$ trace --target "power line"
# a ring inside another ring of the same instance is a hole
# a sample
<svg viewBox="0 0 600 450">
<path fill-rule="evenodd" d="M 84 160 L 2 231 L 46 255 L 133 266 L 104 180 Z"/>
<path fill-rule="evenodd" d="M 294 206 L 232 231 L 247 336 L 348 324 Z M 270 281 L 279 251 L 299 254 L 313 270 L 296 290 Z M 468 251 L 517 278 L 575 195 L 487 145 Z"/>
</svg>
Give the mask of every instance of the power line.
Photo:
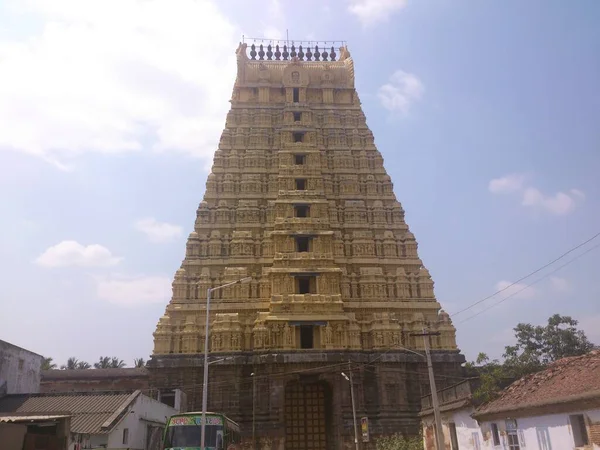
<svg viewBox="0 0 600 450">
<path fill-rule="evenodd" d="M 584 252 L 578 255 L 555 269 L 539 278 L 515 292 L 497 302 L 482 310 L 476 313 L 457 323 L 457 325 L 465 322 L 495 307 L 512 297 L 546 278 L 551 275 L 557 272 L 566 266 L 570 264 L 583 256 L 599 247 L 600 247 L 600 244 L 596 244 L 596 245 L 588 249 Z"/>
<path fill-rule="evenodd" d="M 564 253 L 550 262 L 521 278 L 508 285 L 492 294 L 476 302 L 459 311 L 450 315 L 453 317 L 464 312 L 469 310 L 485 301 L 514 286 L 520 282 L 532 276 L 555 263 L 574 251 L 580 248 L 600 236 L 600 231 L 598 233 Z"/>
</svg>

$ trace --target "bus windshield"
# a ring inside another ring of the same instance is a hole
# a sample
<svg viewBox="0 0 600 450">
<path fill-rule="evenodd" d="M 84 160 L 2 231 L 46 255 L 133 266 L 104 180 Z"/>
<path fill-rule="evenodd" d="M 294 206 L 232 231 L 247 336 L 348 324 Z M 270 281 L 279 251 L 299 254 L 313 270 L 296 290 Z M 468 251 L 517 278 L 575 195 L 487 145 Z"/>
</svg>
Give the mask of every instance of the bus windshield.
<svg viewBox="0 0 600 450">
<path fill-rule="evenodd" d="M 176 448 L 200 448 L 201 444 L 201 425 L 195 425 L 193 426 L 171 426 L 167 428 L 165 439 L 165 449 Z M 223 426 L 207 425 L 206 428 L 205 448 L 223 449 Z"/>
<path fill-rule="evenodd" d="M 201 445 L 201 416 L 181 416 L 179 417 L 172 417 L 165 431 L 164 444 L 164 449 L 200 449 Z M 207 416 L 205 448 L 219 450 L 223 449 L 224 430 L 222 418 L 217 416 Z"/>
</svg>

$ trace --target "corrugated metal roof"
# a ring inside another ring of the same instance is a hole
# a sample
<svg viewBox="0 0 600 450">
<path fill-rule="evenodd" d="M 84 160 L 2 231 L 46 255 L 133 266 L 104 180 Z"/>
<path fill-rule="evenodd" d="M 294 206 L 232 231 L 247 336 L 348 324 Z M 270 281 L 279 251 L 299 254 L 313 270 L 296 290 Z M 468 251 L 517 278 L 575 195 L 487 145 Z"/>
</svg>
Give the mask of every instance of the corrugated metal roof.
<svg viewBox="0 0 600 450">
<path fill-rule="evenodd" d="M 0 422 L 10 422 L 31 421 L 50 420 L 66 418 L 71 417 L 68 415 L 14 415 L 10 416 L 0 416 Z"/>
<path fill-rule="evenodd" d="M 103 433 L 110 430 L 102 430 L 102 424 L 115 413 L 124 409 L 140 392 L 101 393 L 81 393 L 10 395 L 0 399 L 0 412 L 13 413 L 31 413 L 41 414 L 45 413 L 68 412 L 72 415 L 71 424 L 71 432 L 86 434 L 96 434 Z"/>
</svg>

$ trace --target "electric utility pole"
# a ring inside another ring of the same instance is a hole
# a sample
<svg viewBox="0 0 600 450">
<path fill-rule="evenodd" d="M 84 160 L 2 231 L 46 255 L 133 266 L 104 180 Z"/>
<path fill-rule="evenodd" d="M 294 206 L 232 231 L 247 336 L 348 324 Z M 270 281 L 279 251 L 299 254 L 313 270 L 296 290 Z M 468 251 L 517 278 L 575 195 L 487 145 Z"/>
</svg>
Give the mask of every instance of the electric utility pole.
<svg viewBox="0 0 600 450">
<path fill-rule="evenodd" d="M 429 336 L 437 336 L 441 334 L 440 332 L 430 332 L 425 329 L 423 329 L 422 333 L 413 333 L 412 336 L 422 336 L 424 341 L 425 351 L 427 362 L 428 371 L 430 386 L 435 423 L 435 433 L 437 446 L 437 450 L 441 450 L 445 449 L 444 437 L 438 398 L 430 352 L 430 345 Z"/>
</svg>

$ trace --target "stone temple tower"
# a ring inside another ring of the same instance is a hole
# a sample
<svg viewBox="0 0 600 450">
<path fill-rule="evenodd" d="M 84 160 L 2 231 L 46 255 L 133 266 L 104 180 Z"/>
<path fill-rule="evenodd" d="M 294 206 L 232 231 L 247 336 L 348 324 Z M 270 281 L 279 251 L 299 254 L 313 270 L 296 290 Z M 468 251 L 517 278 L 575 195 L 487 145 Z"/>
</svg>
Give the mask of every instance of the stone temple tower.
<svg viewBox="0 0 600 450">
<path fill-rule="evenodd" d="M 187 394 L 188 410 L 201 410 L 206 289 L 248 277 L 253 281 L 214 292 L 210 314 L 210 368 L 208 398 L 209 410 L 225 413 L 240 423 L 246 443 L 255 438 L 256 448 L 283 449 L 342 449 L 354 444 L 350 384 L 340 372 L 352 372 L 358 418 L 368 417 L 369 442 L 361 448 L 373 448 L 376 437 L 395 433 L 416 434 L 419 428 L 420 395 L 429 392 L 425 359 L 404 349 L 423 351 L 423 338 L 411 336 L 426 327 L 441 334 L 430 339 L 438 389 L 460 381 L 462 356 L 456 346 L 454 326 L 435 298 L 431 276 L 418 256 L 415 236 L 410 232 L 366 120 L 355 88 L 354 63 L 346 47 L 296 46 L 239 46 L 237 50 L 237 76 L 225 125 L 186 249 L 185 259 L 174 277 L 172 297 L 155 330 L 153 355 L 149 365 L 152 386 L 162 392 L 179 387 Z"/>
</svg>

